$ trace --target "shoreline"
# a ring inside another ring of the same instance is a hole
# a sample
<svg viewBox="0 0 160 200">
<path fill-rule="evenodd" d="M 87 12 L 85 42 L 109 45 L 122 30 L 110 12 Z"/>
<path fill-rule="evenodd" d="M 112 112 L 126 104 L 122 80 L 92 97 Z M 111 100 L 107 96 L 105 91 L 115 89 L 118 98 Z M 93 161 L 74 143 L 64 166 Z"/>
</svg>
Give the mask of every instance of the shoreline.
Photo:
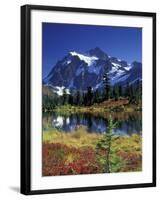
<svg viewBox="0 0 160 200">
<path fill-rule="evenodd" d="M 106 101 L 102 103 L 98 104 L 94 104 L 90 106 L 79 106 L 66 104 L 66 105 L 56 107 L 53 109 L 48 109 L 44 108 L 43 111 L 44 113 L 49 112 L 59 112 L 76 113 L 100 113 L 105 112 L 103 113 L 111 112 L 115 113 L 126 112 L 142 112 L 142 105 L 141 101 L 139 104 L 133 104 L 129 103 L 127 99 L 121 99 L 123 100 L 114 101 L 112 100 Z"/>
</svg>

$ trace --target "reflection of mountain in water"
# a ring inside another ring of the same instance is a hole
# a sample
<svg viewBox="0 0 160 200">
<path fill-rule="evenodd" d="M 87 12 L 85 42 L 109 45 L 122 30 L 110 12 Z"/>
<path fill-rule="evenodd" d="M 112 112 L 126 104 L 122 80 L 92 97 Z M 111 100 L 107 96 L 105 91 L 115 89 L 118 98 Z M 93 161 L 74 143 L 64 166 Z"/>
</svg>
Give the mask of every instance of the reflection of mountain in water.
<svg viewBox="0 0 160 200">
<path fill-rule="evenodd" d="M 44 120 L 49 117 L 49 120 L 47 120 L 49 124 L 46 128 L 46 122 L 43 122 L 43 130 L 56 128 L 58 129 L 66 132 L 67 133 L 79 128 L 81 126 L 85 126 L 88 132 L 90 133 L 94 132 L 99 133 L 103 133 L 107 131 L 107 128 L 108 120 L 102 117 L 98 116 L 93 116 L 92 114 L 84 113 L 78 113 L 72 114 L 68 116 L 59 115 L 55 113 L 50 114 L 50 116 L 44 116 Z M 140 134 L 142 130 L 142 123 L 141 116 L 137 117 L 137 115 L 129 115 L 127 119 L 126 118 L 118 121 L 119 123 L 118 127 L 112 131 L 116 134 L 125 135 L 130 135 L 134 133 L 136 133 Z M 117 121 L 116 118 L 115 121 Z"/>
</svg>

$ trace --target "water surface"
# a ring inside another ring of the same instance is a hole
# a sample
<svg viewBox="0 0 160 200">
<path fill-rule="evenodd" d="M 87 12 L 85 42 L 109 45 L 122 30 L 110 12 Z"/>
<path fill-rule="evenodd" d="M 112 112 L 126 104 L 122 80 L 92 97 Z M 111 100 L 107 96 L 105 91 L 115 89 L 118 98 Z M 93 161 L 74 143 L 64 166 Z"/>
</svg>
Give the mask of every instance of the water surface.
<svg viewBox="0 0 160 200">
<path fill-rule="evenodd" d="M 95 114 L 87 113 L 79 113 L 65 114 L 61 114 L 54 112 L 50 113 L 43 113 L 43 129 L 44 131 L 58 129 L 59 131 L 63 131 L 67 133 L 69 133 L 75 130 L 76 130 L 82 126 L 84 126 L 88 132 L 89 133 L 93 133 L 102 134 L 106 132 L 108 127 L 108 121 L 109 115 L 103 114 L 95 116 Z M 137 134 L 141 134 L 142 130 L 142 119 L 141 112 L 134 112 L 132 113 L 111 113 L 112 117 L 115 122 L 117 121 L 118 123 L 118 127 L 113 130 L 113 133 L 117 135 L 131 135 L 136 133 Z"/>
</svg>

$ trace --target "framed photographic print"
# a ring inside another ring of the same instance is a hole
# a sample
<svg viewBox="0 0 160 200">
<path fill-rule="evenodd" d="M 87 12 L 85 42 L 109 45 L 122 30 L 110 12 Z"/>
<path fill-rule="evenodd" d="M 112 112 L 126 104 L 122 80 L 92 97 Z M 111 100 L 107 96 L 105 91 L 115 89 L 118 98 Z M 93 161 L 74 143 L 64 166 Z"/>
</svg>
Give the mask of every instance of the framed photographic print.
<svg viewBox="0 0 160 200">
<path fill-rule="evenodd" d="M 143 12 L 123 11 L 61 7 L 30 5 L 23 5 L 21 9 L 21 194 L 35 194 L 86 191 L 129 188 L 148 187 L 156 186 L 156 14 Z"/>
</svg>

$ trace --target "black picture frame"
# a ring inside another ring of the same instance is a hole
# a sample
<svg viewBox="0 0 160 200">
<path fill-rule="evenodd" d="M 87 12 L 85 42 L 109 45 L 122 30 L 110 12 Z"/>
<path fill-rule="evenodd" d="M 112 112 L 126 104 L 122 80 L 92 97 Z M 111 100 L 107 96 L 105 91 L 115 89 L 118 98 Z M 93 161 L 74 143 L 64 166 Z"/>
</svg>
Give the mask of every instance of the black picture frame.
<svg viewBox="0 0 160 200">
<path fill-rule="evenodd" d="M 131 188 L 150 187 L 156 187 L 156 13 L 130 11 L 112 10 L 95 9 L 83 8 L 61 7 L 48 6 L 40 5 L 25 5 L 21 7 L 21 184 L 21 193 L 26 195 L 41 194 L 57 193 L 74 192 L 87 191 L 100 190 L 123 189 Z M 62 11 L 66 12 L 93 13 L 109 14 L 113 15 L 136 16 L 151 17 L 153 21 L 153 25 L 152 30 L 153 36 L 152 40 L 153 44 L 153 53 L 152 51 L 153 61 L 152 65 L 153 67 L 153 76 L 152 74 L 153 82 L 153 103 L 152 107 L 153 111 L 153 134 L 152 132 L 153 140 L 152 146 L 153 148 L 153 152 L 152 157 L 153 155 L 152 165 L 153 169 L 152 176 L 152 183 L 130 184 L 121 185 L 105 186 L 84 187 L 74 188 L 67 188 L 43 190 L 31 190 L 31 116 L 31 69 L 31 52 L 30 54 L 31 46 L 31 10 Z"/>
</svg>

